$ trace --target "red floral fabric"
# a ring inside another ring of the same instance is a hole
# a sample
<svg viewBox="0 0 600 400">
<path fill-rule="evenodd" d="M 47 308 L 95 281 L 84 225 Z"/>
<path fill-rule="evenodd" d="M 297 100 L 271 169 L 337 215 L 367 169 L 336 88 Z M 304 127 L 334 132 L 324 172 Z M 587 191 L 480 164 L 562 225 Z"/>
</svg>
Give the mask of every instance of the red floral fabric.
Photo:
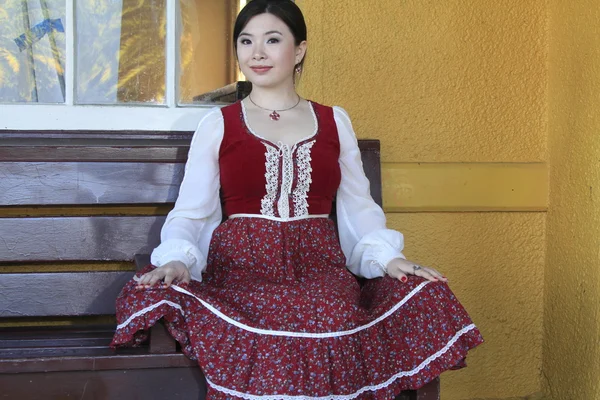
<svg viewBox="0 0 600 400">
<path fill-rule="evenodd" d="M 447 285 L 441 282 L 429 282 L 412 275 L 405 284 L 388 277 L 369 280 L 361 287 L 355 278 L 345 267 L 345 258 L 338 243 L 334 222 L 325 218 L 283 222 L 257 218 L 234 218 L 222 223 L 213 234 L 206 271 L 202 282 L 195 281 L 165 289 L 136 290 L 134 280 L 124 287 L 117 301 L 117 318 L 119 323 L 112 346 L 137 346 L 145 340 L 145 332 L 162 317 L 169 331 L 180 343 L 185 354 L 198 362 L 209 383 L 208 399 L 331 399 L 391 399 L 402 390 L 419 388 L 446 370 L 463 367 L 468 350 L 483 342 L 480 333 Z M 140 275 L 154 267 L 148 266 Z"/>
</svg>

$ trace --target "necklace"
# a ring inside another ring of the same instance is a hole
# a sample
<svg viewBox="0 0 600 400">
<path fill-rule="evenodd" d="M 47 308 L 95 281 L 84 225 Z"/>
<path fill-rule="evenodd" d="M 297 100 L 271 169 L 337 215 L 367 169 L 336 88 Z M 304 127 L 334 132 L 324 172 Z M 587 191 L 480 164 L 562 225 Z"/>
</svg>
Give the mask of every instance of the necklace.
<svg viewBox="0 0 600 400">
<path fill-rule="evenodd" d="M 297 103 L 291 107 L 284 109 L 276 110 L 272 110 L 272 111 L 269 115 L 270 119 L 274 121 L 278 121 L 279 120 L 281 116 L 279 113 L 280 112 L 286 111 L 290 110 L 294 108 L 299 104 L 301 100 L 300 96 L 299 95 Z M 250 96 L 248 94 L 248 98 L 252 104 L 259 108 L 267 111 L 271 111 L 271 109 L 268 109 L 260 106 L 255 103 Z"/>
</svg>

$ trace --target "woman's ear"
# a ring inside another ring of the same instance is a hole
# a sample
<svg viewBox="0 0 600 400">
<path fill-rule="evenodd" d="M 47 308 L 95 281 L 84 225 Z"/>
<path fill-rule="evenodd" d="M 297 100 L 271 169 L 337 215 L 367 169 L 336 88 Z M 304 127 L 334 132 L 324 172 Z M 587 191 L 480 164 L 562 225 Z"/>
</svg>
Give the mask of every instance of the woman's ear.
<svg viewBox="0 0 600 400">
<path fill-rule="evenodd" d="M 296 64 L 299 64 L 304 58 L 306 53 L 307 47 L 307 43 L 306 41 L 302 41 L 297 47 L 296 45 Z"/>
</svg>

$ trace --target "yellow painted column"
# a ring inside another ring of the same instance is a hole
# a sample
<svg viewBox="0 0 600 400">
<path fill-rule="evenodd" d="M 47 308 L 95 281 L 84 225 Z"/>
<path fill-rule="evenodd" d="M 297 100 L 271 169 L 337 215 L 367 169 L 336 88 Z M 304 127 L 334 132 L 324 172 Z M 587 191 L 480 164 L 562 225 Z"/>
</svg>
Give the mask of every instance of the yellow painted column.
<svg viewBox="0 0 600 400">
<path fill-rule="evenodd" d="M 551 0 L 549 4 L 551 16 L 550 23 L 549 137 L 550 159 L 550 201 L 548 215 L 548 240 L 545 285 L 545 315 L 544 360 L 543 365 L 545 390 L 551 400 L 600 400 L 600 105 L 600 3 L 596 0 L 573 0 L 569 1 Z"/>
</svg>

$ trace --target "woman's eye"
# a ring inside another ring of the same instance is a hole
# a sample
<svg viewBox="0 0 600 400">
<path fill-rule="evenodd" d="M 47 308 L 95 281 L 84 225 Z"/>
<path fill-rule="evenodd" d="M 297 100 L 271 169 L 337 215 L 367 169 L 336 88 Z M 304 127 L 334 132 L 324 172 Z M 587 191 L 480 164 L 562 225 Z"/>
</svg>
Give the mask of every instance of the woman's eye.
<svg viewBox="0 0 600 400">
<path fill-rule="evenodd" d="M 269 39 L 268 39 L 267 43 L 271 43 L 271 44 L 275 43 L 279 43 L 279 39 L 275 38 L 271 38 Z"/>
<path fill-rule="evenodd" d="M 251 44 L 251 41 L 248 39 L 241 39 L 240 42 L 242 45 L 246 45 Z"/>
</svg>

